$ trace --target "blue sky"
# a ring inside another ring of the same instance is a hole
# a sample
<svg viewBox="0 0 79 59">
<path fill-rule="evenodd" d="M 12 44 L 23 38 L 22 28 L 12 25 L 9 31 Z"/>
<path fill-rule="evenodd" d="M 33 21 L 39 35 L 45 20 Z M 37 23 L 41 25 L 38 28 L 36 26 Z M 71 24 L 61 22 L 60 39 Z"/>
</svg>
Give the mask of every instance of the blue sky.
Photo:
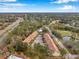
<svg viewBox="0 0 79 59">
<path fill-rule="evenodd" d="M 2 13 L 5 12 L 3 13 L 8 12 L 79 12 L 79 0 L 0 0 L 0 12 Z"/>
</svg>

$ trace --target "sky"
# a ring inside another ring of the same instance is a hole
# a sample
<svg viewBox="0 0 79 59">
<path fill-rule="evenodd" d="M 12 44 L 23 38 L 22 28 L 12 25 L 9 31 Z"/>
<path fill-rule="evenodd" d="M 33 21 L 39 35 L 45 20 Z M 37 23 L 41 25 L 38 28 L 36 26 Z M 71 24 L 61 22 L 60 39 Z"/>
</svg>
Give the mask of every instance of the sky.
<svg viewBox="0 0 79 59">
<path fill-rule="evenodd" d="M 79 12 L 79 0 L 0 0 L 0 13 L 2 13 L 9 12 L 7 13 L 12 12 Z"/>
</svg>

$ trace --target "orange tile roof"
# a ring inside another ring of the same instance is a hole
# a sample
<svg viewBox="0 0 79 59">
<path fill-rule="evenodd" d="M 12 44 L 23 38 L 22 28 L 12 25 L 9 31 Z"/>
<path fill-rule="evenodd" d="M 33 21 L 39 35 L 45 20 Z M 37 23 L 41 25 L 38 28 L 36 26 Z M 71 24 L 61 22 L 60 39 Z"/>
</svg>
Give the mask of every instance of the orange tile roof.
<svg viewBox="0 0 79 59">
<path fill-rule="evenodd" d="M 36 31 L 34 32 L 27 37 L 23 42 L 29 43 L 34 40 L 34 39 L 38 34 L 38 32 Z"/>
<path fill-rule="evenodd" d="M 55 52 L 59 51 L 53 40 L 48 33 L 45 33 L 44 35 L 44 39 L 46 42 L 48 46 L 49 50 L 53 51 L 57 51 Z"/>
<path fill-rule="evenodd" d="M 6 59 L 7 58 L 6 55 L 0 55 L 0 59 Z"/>
</svg>

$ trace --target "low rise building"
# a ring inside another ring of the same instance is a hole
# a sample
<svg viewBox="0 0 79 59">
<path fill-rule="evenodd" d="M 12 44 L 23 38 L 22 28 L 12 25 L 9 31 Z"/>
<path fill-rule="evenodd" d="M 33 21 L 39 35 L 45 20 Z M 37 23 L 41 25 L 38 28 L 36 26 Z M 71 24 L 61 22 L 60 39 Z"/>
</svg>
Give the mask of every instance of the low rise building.
<svg viewBox="0 0 79 59">
<path fill-rule="evenodd" d="M 34 32 L 27 37 L 23 42 L 25 43 L 29 43 L 35 39 L 33 38 L 36 38 L 39 33 L 36 31 Z"/>
<path fill-rule="evenodd" d="M 48 33 L 45 33 L 44 35 L 44 39 L 47 44 L 48 48 L 53 54 L 53 56 L 60 56 L 60 52 L 58 48 L 54 42 L 53 40 Z"/>
</svg>

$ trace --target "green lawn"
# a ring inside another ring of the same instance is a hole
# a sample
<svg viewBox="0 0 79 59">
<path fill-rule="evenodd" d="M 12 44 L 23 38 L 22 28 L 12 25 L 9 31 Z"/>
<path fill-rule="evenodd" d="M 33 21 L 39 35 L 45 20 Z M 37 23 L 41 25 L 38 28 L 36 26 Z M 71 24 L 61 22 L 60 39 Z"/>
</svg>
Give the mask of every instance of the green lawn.
<svg viewBox="0 0 79 59">
<path fill-rule="evenodd" d="M 72 32 L 68 31 L 61 30 L 57 30 L 57 32 L 61 34 L 62 38 L 64 36 L 71 36 Z"/>
</svg>

